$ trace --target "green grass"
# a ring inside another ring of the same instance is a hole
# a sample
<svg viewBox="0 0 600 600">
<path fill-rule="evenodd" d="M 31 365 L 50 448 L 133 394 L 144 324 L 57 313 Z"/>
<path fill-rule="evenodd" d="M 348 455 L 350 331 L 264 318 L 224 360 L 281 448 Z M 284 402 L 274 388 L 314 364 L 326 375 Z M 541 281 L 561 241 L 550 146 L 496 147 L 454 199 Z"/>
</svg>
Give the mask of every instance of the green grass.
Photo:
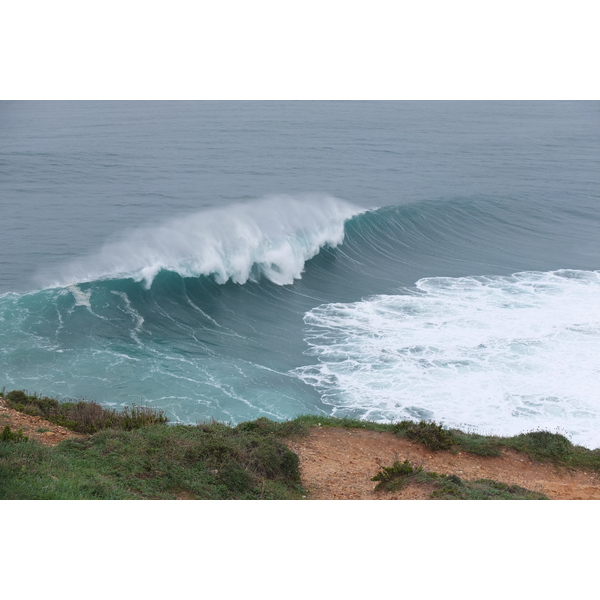
<svg viewBox="0 0 600 600">
<path fill-rule="evenodd" d="M 420 466 L 416 466 L 406 459 L 402 464 L 398 460 L 390 467 L 383 467 L 371 480 L 378 481 L 375 491 L 397 491 L 402 489 L 411 482 L 430 485 L 435 488 L 430 495 L 430 499 L 473 500 L 530 500 L 549 499 L 543 494 L 531 491 L 516 485 L 510 485 L 489 479 L 480 479 L 472 481 L 463 480 L 455 475 L 448 475 L 425 471 Z"/>
<path fill-rule="evenodd" d="M 422 421 L 418 422 L 406 421 L 401 421 L 395 425 L 395 433 L 402 435 L 413 441 L 419 442 L 433 451 L 444 450 L 449 450 L 458 443 L 455 436 L 450 430 L 444 429 L 442 425 L 431 422 Z"/>
<path fill-rule="evenodd" d="M 16 432 L 12 431 L 9 425 L 6 425 L 2 431 L 0 435 L 0 442 L 9 443 L 18 443 L 27 441 L 28 437 L 23 434 L 22 429 L 20 429 Z"/>
<path fill-rule="evenodd" d="M 526 489 L 516 485 L 510 485 L 490 479 L 482 479 L 467 481 L 453 475 L 439 475 L 433 474 L 432 481 L 439 487 L 430 495 L 430 499 L 461 500 L 549 500 L 546 495 Z"/>
<path fill-rule="evenodd" d="M 401 464 L 398 460 L 390 467 L 382 467 L 380 471 L 372 478 L 372 481 L 378 481 L 375 491 L 387 491 L 391 492 L 400 490 L 404 488 L 408 482 L 412 480 L 423 472 L 421 466 L 415 467 L 410 461 L 406 460 Z"/>
<path fill-rule="evenodd" d="M 415 422 L 407 421 L 385 424 L 355 419 L 308 415 L 301 415 L 291 422 L 306 426 L 357 428 L 379 431 L 386 431 L 422 444 L 432 451 L 448 450 L 455 453 L 464 452 L 485 457 L 500 456 L 503 449 L 511 449 L 521 453 L 533 461 L 550 463 L 558 467 L 600 472 L 600 449 L 593 450 L 573 444 L 562 434 L 543 431 L 533 431 L 510 437 L 490 436 L 464 432 L 456 429 L 446 429 L 442 425 L 426 421 Z"/>
<path fill-rule="evenodd" d="M 17 444 L 0 442 L 0 499 L 170 499 L 183 498 L 206 499 L 294 499 L 302 496 L 298 458 L 274 434 L 261 434 L 216 423 L 196 426 L 169 425 L 154 425 L 129 431 L 112 429 L 103 430 L 85 439 L 67 440 L 55 447 L 45 447 L 33 440 Z"/>
<path fill-rule="evenodd" d="M 376 431 L 381 431 L 394 432 L 396 427 L 392 424 L 385 424 L 350 418 L 331 417 L 322 415 L 300 415 L 291 421 L 307 427 L 321 426 L 322 427 L 338 427 L 350 429 L 356 428 L 359 429 L 366 429 Z"/>
<path fill-rule="evenodd" d="M 89 402 L 64 402 L 16 390 L 4 395 L 9 405 L 27 414 L 34 414 L 90 436 L 83 440 L 66 440 L 56 447 L 45 447 L 6 426 L 0 435 L 0 499 L 160 499 L 183 498 L 212 499 L 292 499 L 302 497 L 298 457 L 286 447 L 281 438 L 306 435 L 312 427 L 336 427 L 389 432 L 422 444 L 432 451 L 466 452 L 485 457 L 499 456 L 503 449 L 513 449 L 535 461 L 548 462 L 558 467 L 600 472 L 600 449 L 592 450 L 573 444 L 561 434 L 544 431 L 534 431 L 510 437 L 486 436 L 447 429 L 437 423 L 404 421 L 386 424 L 347 418 L 305 415 L 281 423 L 262 418 L 232 426 L 215 422 L 196 425 L 170 425 L 161 411 L 135 406 L 120 412 Z M 411 478 L 435 484 L 434 497 L 476 499 L 541 497 L 532 492 L 491 480 L 463 481 L 456 477 L 423 472 L 406 461 L 383 469 L 376 477 L 379 489 L 399 489 Z"/>
<path fill-rule="evenodd" d="M 30 395 L 21 390 L 15 390 L 5 394 L 4 398 L 10 407 L 26 414 L 34 416 L 39 416 L 53 423 L 83 434 L 90 434 L 105 429 L 114 428 L 130 430 L 154 424 L 167 423 L 168 419 L 161 410 L 133 405 L 121 411 L 105 408 L 98 403 L 80 400 L 71 402 L 60 402 L 55 399 L 34 394 Z"/>
</svg>

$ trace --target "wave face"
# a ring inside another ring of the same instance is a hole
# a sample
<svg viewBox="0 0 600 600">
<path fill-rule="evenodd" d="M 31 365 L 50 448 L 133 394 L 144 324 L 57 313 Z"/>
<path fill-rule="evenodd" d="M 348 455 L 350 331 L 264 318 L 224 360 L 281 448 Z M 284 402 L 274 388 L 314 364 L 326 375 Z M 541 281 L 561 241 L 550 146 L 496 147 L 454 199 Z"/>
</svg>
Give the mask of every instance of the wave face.
<svg viewBox="0 0 600 600">
<path fill-rule="evenodd" d="M 365 210 L 330 196 L 273 197 L 223 209 L 209 209 L 130 232 L 88 257 L 60 267 L 47 287 L 32 293 L 0 295 L 0 338 L 4 383 L 9 389 L 22 388 L 60 396 L 96 399 L 101 388 L 105 405 L 143 403 L 160 405 L 174 421 L 193 422 L 210 418 L 239 423 L 262 415 L 281 420 L 303 413 L 339 414 L 379 420 L 432 419 L 462 428 L 506 435 L 535 428 L 560 429 L 581 445 L 600 446 L 600 399 L 597 392 L 598 366 L 594 359 L 600 352 L 599 271 L 582 269 L 516 272 L 527 246 L 527 262 L 542 266 L 556 262 L 547 245 L 556 235 L 556 214 L 541 223 L 534 204 L 520 210 L 518 221 L 509 217 L 516 210 L 513 202 L 464 199 Z M 586 265 L 588 248 L 566 233 L 551 246 L 568 262 Z M 486 277 L 465 275 L 474 271 L 495 273 Z M 577 222 L 577 233 L 585 233 L 584 224 Z"/>
<path fill-rule="evenodd" d="M 316 255 L 325 246 L 335 247 L 342 242 L 344 235 L 344 222 L 362 210 L 342 200 L 323 194 L 299 196 L 271 196 L 254 202 L 204 210 L 183 217 L 170 219 L 158 227 L 146 227 L 127 232 L 120 240 L 107 244 L 96 254 L 63 267 L 59 275 L 50 280 L 46 273 L 37 277 L 45 287 L 62 287 L 73 284 L 98 280 L 130 278 L 142 282 L 148 289 L 160 271 L 172 271 L 184 277 L 210 276 L 219 284 L 231 281 L 241 284 L 264 277 L 279 285 L 290 284 L 301 277 L 305 262 Z"/>
<path fill-rule="evenodd" d="M 577 443 L 591 447 L 600 447 L 600 395 L 598 390 L 600 343 L 600 271 L 565 270 L 549 272 L 522 272 L 509 277 L 422 278 L 413 289 L 404 294 L 376 296 L 360 302 L 324 304 L 306 313 L 308 353 L 320 362 L 299 368 L 295 372 L 302 380 L 318 389 L 324 402 L 340 412 L 374 420 L 434 419 L 454 427 L 509 436 L 538 427 L 561 431 Z"/>
<path fill-rule="evenodd" d="M 297 295 L 292 283 L 302 278 L 307 262 L 323 249 L 332 250 L 345 239 L 344 222 L 364 210 L 329 195 L 275 196 L 240 205 L 209 209 L 164 222 L 161 226 L 131 231 L 86 258 L 59 267 L 56 275 L 43 274 L 44 289 L 29 293 L 0 295 L 0 343 L 3 355 L 3 380 L 9 389 L 18 387 L 60 396 L 97 399 L 98 388 L 111 394 L 105 404 L 158 403 L 175 420 L 193 422 L 209 418 L 237 422 L 264 415 L 277 419 L 312 410 L 320 403 L 316 394 L 288 371 L 305 348 L 300 334 L 301 316 L 313 303 L 311 296 Z"/>
</svg>

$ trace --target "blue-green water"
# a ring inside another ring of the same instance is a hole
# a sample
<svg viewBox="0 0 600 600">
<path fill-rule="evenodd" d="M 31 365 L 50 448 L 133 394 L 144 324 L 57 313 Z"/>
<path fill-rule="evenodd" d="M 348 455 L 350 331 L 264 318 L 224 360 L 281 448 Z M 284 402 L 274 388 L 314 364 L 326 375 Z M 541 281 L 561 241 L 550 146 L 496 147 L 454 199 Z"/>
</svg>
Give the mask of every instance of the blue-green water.
<svg viewBox="0 0 600 600">
<path fill-rule="evenodd" d="M 579 444 L 600 447 L 600 103 L 583 102 L 0 102 L 0 385 L 64 397 L 83 397 L 112 405 L 143 403 L 163 408 L 174 421 L 193 422 L 210 418 L 234 422 L 265 416 L 281 420 L 302 413 L 344 414 L 375 419 L 428 418 L 477 431 L 509 434 L 537 428 L 558 429 Z"/>
</svg>

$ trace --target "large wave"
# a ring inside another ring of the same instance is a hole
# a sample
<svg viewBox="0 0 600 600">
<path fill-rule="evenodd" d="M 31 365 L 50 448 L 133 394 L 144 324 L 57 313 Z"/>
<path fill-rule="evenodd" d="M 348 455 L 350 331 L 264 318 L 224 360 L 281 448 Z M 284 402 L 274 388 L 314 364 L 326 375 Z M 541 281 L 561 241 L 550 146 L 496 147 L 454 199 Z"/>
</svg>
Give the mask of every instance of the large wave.
<svg viewBox="0 0 600 600">
<path fill-rule="evenodd" d="M 103 394 L 120 401 L 151 400 L 189 423 L 207 416 L 235 421 L 265 414 L 283 419 L 305 411 L 340 412 L 376 419 L 431 418 L 461 427 L 506 435 L 536 427 L 565 429 L 575 442 L 599 446 L 600 405 L 597 393 L 599 334 L 597 253 L 576 238 L 592 239 L 582 218 L 567 228 L 560 212 L 542 220 L 531 208 L 517 212 L 515 202 L 470 199 L 410 204 L 366 210 L 324 194 L 304 196 L 274 196 L 243 204 L 211 209 L 127 232 L 91 255 L 42 274 L 43 291 L 0 296 L 0 340 L 3 383 L 45 393 L 98 398 L 98 380 Z M 316 359 L 305 358 L 306 341 Z M 598 223 L 588 216 L 590 229 Z"/>
<path fill-rule="evenodd" d="M 290 284 L 301 276 L 306 261 L 312 258 L 325 246 L 335 247 L 344 240 L 344 222 L 364 210 L 343 200 L 324 194 L 311 194 L 302 196 L 274 195 L 253 202 L 203 210 L 190 215 L 170 219 L 159 226 L 143 227 L 122 234 L 118 240 L 106 244 L 96 253 L 61 266 L 56 274 L 40 273 L 37 279 L 43 287 L 64 287 L 79 283 L 109 279 L 132 279 L 150 287 L 157 274 L 162 271 L 172 271 L 184 277 L 210 276 L 218 283 L 233 282 L 242 284 L 250 280 L 255 281 L 264 277 L 279 285 Z"/>
</svg>

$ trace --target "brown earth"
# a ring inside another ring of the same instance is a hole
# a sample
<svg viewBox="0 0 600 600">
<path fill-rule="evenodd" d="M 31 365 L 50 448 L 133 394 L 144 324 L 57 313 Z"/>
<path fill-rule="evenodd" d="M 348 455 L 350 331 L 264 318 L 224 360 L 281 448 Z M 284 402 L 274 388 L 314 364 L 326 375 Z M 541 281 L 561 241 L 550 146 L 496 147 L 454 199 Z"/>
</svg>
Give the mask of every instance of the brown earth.
<svg viewBox="0 0 600 600">
<path fill-rule="evenodd" d="M 86 436 L 74 432 L 61 426 L 51 423 L 40 417 L 26 415 L 8 407 L 5 400 L 0 397 L 0 430 L 9 425 L 12 431 L 17 432 L 20 428 L 23 434 L 46 445 L 55 446 L 65 439 L 72 438 L 81 438 Z"/>
<path fill-rule="evenodd" d="M 391 466 L 397 459 L 401 462 L 407 459 L 426 470 L 444 474 L 455 474 L 466 480 L 486 478 L 523 487 L 546 495 L 551 499 L 600 499 L 600 478 L 598 474 L 556 468 L 547 464 L 534 463 L 528 458 L 514 451 L 506 450 L 498 457 L 481 457 L 466 453 L 445 451 L 432 452 L 422 445 L 398 437 L 390 433 L 358 429 L 324 428 L 314 427 L 308 436 L 289 441 L 288 445 L 299 457 L 303 485 L 309 492 L 312 499 L 404 499 L 425 500 L 434 488 L 413 484 L 400 491 L 392 493 L 374 491 L 376 483 L 370 479 L 384 466 Z"/>
<path fill-rule="evenodd" d="M 600 499 L 600 478 L 598 474 L 556 468 L 551 465 L 536 463 L 516 452 L 504 450 L 500 457 L 481 457 L 459 452 L 455 454 L 448 451 L 432 452 L 423 446 L 384 432 L 356 429 L 328 428 L 312 427 L 308 436 L 286 441 L 287 445 L 299 456 L 302 481 L 311 499 L 330 500 L 355 499 L 427 499 L 433 489 L 420 485 L 410 485 L 398 492 L 390 493 L 374 492 L 375 484 L 371 479 L 383 466 L 390 466 L 397 460 L 402 461 L 406 459 L 428 471 L 457 475 L 464 479 L 488 478 L 546 494 L 551 499 Z M 9 425 L 12 431 L 22 430 L 23 434 L 46 445 L 54 446 L 66 439 L 86 437 L 40 418 L 26 415 L 10 408 L 0 397 L 0 430 Z"/>
</svg>

